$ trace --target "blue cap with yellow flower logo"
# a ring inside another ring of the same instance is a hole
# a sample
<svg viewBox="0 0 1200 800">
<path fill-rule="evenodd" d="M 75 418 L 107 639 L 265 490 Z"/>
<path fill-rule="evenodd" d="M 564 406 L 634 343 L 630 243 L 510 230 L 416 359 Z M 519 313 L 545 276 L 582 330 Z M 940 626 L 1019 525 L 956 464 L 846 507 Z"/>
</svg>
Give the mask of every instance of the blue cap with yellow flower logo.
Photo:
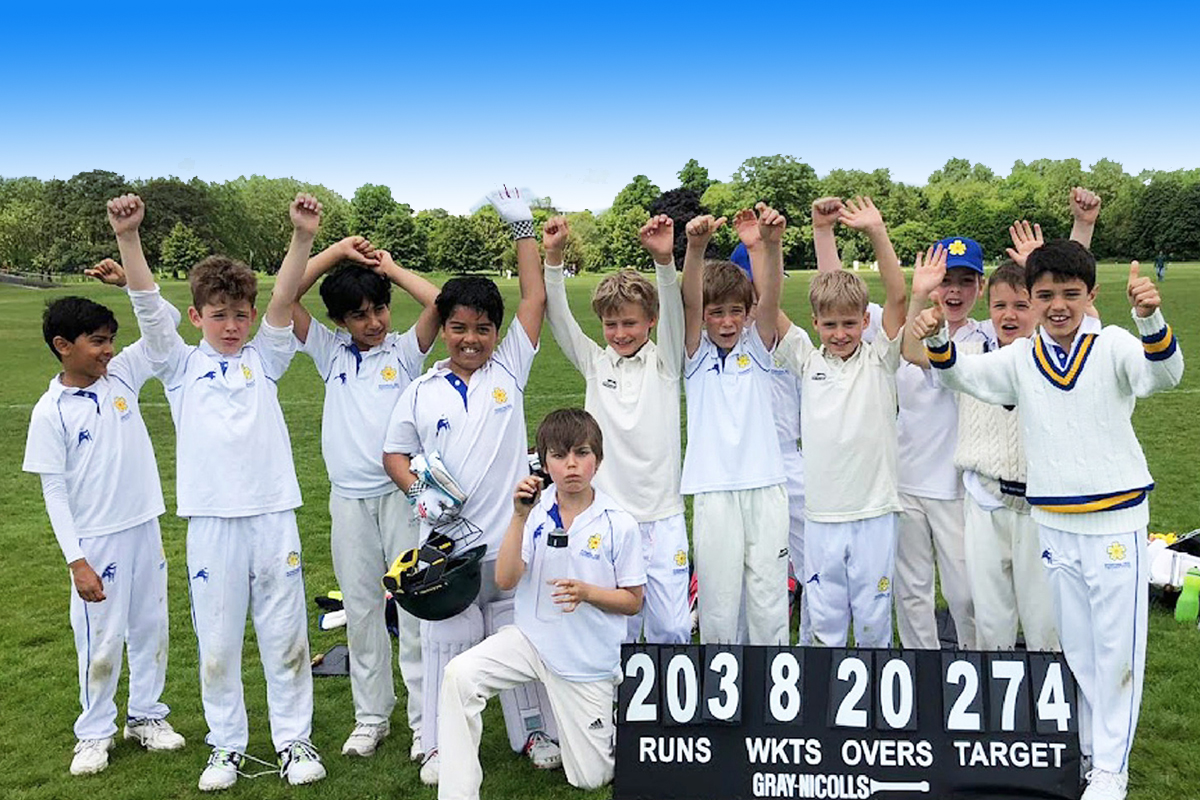
<svg viewBox="0 0 1200 800">
<path fill-rule="evenodd" d="M 947 249 L 947 269 L 958 267 L 965 267 L 970 268 L 982 275 L 985 271 L 983 263 L 983 255 L 981 246 L 974 240 L 964 237 L 951 237 L 940 240 L 937 244 Z"/>
</svg>

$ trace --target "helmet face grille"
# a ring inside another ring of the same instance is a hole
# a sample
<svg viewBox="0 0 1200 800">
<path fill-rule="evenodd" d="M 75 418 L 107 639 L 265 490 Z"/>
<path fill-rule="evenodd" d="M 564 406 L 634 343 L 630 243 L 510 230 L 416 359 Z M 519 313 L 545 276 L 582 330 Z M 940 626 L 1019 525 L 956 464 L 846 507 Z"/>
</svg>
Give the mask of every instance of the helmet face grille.
<svg viewBox="0 0 1200 800">
<path fill-rule="evenodd" d="M 420 619 L 431 621 L 443 620 L 462 612 L 478 595 L 481 583 L 481 561 L 487 549 L 485 545 L 480 545 L 446 558 L 436 551 L 424 550 L 419 554 L 422 560 L 428 552 L 438 560 L 434 563 L 420 562 L 401 573 L 399 588 L 392 589 L 394 599 L 407 612 Z"/>
</svg>

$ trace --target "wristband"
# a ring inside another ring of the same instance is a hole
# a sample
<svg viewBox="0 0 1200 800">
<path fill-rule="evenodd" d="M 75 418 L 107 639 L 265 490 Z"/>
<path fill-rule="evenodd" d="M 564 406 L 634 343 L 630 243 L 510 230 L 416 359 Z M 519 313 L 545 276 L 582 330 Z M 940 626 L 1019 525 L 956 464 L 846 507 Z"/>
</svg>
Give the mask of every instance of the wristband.
<svg viewBox="0 0 1200 800">
<path fill-rule="evenodd" d="M 511 237 L 514 241 L 526 238 L 534 238 L 533 220 L 520 220 L 509 223 Z"/>
<path fill-rule="evenodd" d="M 426 483 L 420 479 L 416 479 L 405 492 L 407 499 L 410 504 L 415 506 L 419 496 L 427 487 Z"/>
</svg>

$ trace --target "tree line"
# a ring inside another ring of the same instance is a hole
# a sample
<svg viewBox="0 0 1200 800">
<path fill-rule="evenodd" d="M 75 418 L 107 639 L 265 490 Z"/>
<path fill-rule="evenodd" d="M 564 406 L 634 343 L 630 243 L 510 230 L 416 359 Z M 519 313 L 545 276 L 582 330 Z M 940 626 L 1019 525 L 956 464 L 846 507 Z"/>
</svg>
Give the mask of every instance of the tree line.
<svg viewBox="0 0 1200 800">
<path fill-rule="evenodd" d="M 1066 198 L 1077 184 L 1099 193 L 1104 200 L 1092 247 L 1098 258 L 1151 258 L 1161 252 L 1173 260 L 1200 259 L 1200 169 L 1127 174 L 1120 164 L 1104 158 L 1085 170 L 1078 159 L 1017 161 L 1006 178 L 966 159 L 952 158 L 921 187 L 893 181 L 888 170 L 833 170 L 822 177 L 809 165 L 791 155 L 748 157 L 727 181 L 710 180 L 707 170 L 692 158 L 678 171 L 679 186 L 664 191 L 643 175 L 634 176 L 605 211 L 566 212 L 572 228 L 565 262 L 579 271 L 648 266 L 636 232 L 651 214 L 666 213 L 676 221 L 677 258 L 683 260 L 683 222 L 700 212 L 731 216 L 760 199 L 780 210 L 791 220 L 784 242 L 785 264 L 792 269 L 815 267 L 809 206 L 819 196 L 871 195 L 883 213 L 899 255 L 905 261 L 937 239 L 951 234 L 974 237 L 992 259 L 1001 256 L 1008 241 L 1007 228 L 1016 218 L 1039 222 L 1048 238 L 1067 235 L 1072 224 Z M 152 263 L 164 272 L 183 276 L 196 261 L 211 253 L 227 254 L 267 273 L 278 269 L 291 236 L 286 210 L 290 199 L 300 190 L 318 196 L 325 208 L 318 249 L 351 234 L 364 235 L 408 268 L 459 273 L 513 268 L 506 227 L 489 206 L 464 217 L 438 209 L 415 210 L 382 185 L 363 184 L 349 200 L 325 187 L 288 178 L 242 177 L 218 184 L 172 177 L 130 180 L 112 171 L 94 170 L 63 179 L 0 178 L 0 270 L 74 274 L 115 252 L 104 210 L 105 200 L 132 191 L 144 198 L 149 211 L 142 227 L 143 246 Z M 861 235 L 841 228 L 839 236 L 844 260 L 869 259 L 870 245 Z M 728 226 L 713 239 L 713 254 L 728 254 L 737 242 Z M 534 213 L 539 223 L 560 211 L 549 196 L 539 201 Z"/>
</svg>

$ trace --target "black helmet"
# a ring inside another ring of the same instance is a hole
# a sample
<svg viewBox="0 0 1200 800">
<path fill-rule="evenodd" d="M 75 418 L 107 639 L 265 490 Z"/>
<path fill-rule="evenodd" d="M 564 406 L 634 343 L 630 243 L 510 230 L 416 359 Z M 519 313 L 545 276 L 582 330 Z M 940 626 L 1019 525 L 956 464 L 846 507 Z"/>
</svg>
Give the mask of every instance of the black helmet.
<svg viewBox="0 0 1200 800">
<path fill-rule="evenodd" d="M 487 550 L 486 544 L 465 549 L 461 548 L 462 539 L 445 532 L 434 532 L 424 544 L 403 553 L 397 558 L 383 578 L 383 583 L 400 607 L 417 618 L 430 621 L 443 620 L 461 613 L 474 601 L 480 591 L 481 581 L 481 561 Z"/>
</svg>

